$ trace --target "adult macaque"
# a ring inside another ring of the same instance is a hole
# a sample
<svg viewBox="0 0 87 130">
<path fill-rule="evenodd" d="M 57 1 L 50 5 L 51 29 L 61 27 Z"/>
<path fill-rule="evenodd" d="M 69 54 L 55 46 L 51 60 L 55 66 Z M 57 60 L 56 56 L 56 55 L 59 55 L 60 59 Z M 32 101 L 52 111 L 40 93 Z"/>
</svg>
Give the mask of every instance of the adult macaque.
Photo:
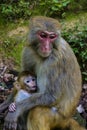
<svg viewBox="0 0 87 130">
<path fill-rule="evenodd" d="M 63 130 L 67 128 L 71 130 L 85 130 L 85 128 L 82 128 L 76 121 L 71 118 L 75 111 L 80 97 L 82 84 L 81 83 L 81 74 L 80 69 L 75 56 L 72 50 L 65 40 L 61 37 L 61 27 L 58 21 L 54 19 L 41 16 L 42 17 L 36 16 L 30 20 L 29 31 L 28 43 L 26 44 L 23 52 L 22 61 L 22 71 L 25 71 L 32 70 L 35 74 L 37 78 L 38 93 L 34 93 L 31 97 L 20 102 L 21 103 L 16 103 L 17 107 L 16 111 L 12 113 L 8 113 L 5 119 L 4 129 L 13 129 L 15 130 L 17 126 L 18 117 L 20 116 L 26 111 L 30 110 L 30 112 L 28 116 L 27 124 L 28 130 L 50 130 L 51 128 L 55 128 L 55 127 L 63 129 Z M 54 112 L 56 113 L 51 112 L 50 107 L 56 107 L 58 111 Z M 38 111 L 36 115 L 34 114 L 35 110 Z"/>
<path fill-rule="evenodd" d="M 15 94 L 14 98 L 14 102 L 10 104 L 9 109 L 10 112 L 12 112 L 16 110 L 16 106 L 15 103 L 18 102 L 19 102 L 31 96 L 33 96 L 31 95 L 37 91 L 37 85 L 35 76 L 29 72 L 25 71 L 21 73 L 21 76 L 20 74 L 17 80 L 14 84 L 14 90 L 13 90 Z"/>
</svg>

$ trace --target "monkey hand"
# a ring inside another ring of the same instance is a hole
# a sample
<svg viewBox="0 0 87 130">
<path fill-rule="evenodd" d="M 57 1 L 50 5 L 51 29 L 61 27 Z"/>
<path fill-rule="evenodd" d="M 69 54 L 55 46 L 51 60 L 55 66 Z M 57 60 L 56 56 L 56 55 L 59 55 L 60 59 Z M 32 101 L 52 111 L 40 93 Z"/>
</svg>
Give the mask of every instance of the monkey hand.
<svg viewBox="0 0 87 130">
<path fill-rule="evenodd" d="M 3 130 L 16 130 L 17 128 L 17 118 L 18 120 L 16 113 L 17 112 L 8 112 L 8 114 L 6 116 L 4 124 Z"/>
<path fill-rule="evenodd" d="M 14 112 L 16 110 L 16 106 L 15 102 L 14 102 L 10 104 L 9 107 L 9 112 Z"/>
</svg>

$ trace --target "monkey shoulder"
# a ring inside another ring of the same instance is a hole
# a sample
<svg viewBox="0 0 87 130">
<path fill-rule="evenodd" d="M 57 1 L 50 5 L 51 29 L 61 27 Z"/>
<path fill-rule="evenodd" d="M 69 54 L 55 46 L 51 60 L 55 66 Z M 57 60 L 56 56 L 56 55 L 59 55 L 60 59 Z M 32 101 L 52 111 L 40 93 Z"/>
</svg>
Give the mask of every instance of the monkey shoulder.
<svg viewBox="0 0 87 130">
<path fill-rule="evenodd" d="M 22 89 L 17 93 L 17 94 L 15 98 L 15 101 L 18 102 L 19 102 L 31 96 L 31 94 L 26 91 Z"/>
</svg>

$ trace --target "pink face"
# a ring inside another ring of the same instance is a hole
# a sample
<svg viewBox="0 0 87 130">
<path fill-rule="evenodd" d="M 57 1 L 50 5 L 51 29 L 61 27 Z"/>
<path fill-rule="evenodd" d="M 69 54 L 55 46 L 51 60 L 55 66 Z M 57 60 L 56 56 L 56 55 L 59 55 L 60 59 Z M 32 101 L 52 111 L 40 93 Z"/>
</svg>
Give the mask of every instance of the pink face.
<svg viewBox="0 0 87 130">
<path fill-rule="evenodd" d="M 58 35 L 57 34 L 53 32 L 43 31 L 39 31 L 37 34 L 38 37 L 40 42 L 40 44 L 39 48 L 40 46 L 39 50 L 44 54 L 48 54 L 48 56 L 51 52 L 52 47 L 51 49 L 51 47 L 55 40 L 57 39 Z"/>
</svg>

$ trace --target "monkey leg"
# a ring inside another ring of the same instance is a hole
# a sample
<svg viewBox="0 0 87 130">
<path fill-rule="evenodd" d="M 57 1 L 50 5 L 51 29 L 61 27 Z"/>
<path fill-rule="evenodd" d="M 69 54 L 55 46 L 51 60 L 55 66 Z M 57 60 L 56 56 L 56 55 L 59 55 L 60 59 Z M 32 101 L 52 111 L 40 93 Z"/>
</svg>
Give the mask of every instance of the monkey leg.
<svg viewBox="0 0 87 130">
<path fill-rule="evenodd" d="M 37 108 L 33 108 L 32 111 L 31 109 L 28 115 L 27 122 L 27 130 L 50 130 L 55 128 L 59 128 L 59 130 L 60 130 L 61 127 L 63 129 L 67 127 L 68 121 L 67 119 L 62 119 L 64 118 L 60 115 L 59 114 L 59 113 L 54 111 L 54 113 L 51 108 L 41 107 L 35 107 Z"/>
<path fill-rule="evenodd" d="M 78 122 L 73 119 L 70 119 L 69 123 L 70 129 L 71 130 L 86 130 L 86 129 L 80 126 Z"/>
<path fill-rule="evenodd" d="M 69 120 L 69 118 L 65 118 L 63 117 L 59 114 L 57 113 L 59 112 L 53 112 L 51 109 L 50 107 L 50 109 L 45 107 L 35 107 L 37 108 L 33 108 L 32 111 L 31 109 L 28 115 L 27 122 L 27 130 L 50 130 L 56 128 L 58 128 L 55 130 L 61 130 L 59 129 L 64 130 L 68 130 L 66 129 L 71 130 L 86 130 L 86 129 L 80 126 L 75 120 L 70 118 Z"/>
<path fill-rule="evenodd" d="M 27 130 L 50 130 L 50 125 L 52 121 L 51 122 L 52 116 L 51 114 L 50 116 L 50 112 L 49 108 L 45 108 L 37 107 L 31 110 L 30 111 L 28 115 L 27 124 Z"/>
</svg>

